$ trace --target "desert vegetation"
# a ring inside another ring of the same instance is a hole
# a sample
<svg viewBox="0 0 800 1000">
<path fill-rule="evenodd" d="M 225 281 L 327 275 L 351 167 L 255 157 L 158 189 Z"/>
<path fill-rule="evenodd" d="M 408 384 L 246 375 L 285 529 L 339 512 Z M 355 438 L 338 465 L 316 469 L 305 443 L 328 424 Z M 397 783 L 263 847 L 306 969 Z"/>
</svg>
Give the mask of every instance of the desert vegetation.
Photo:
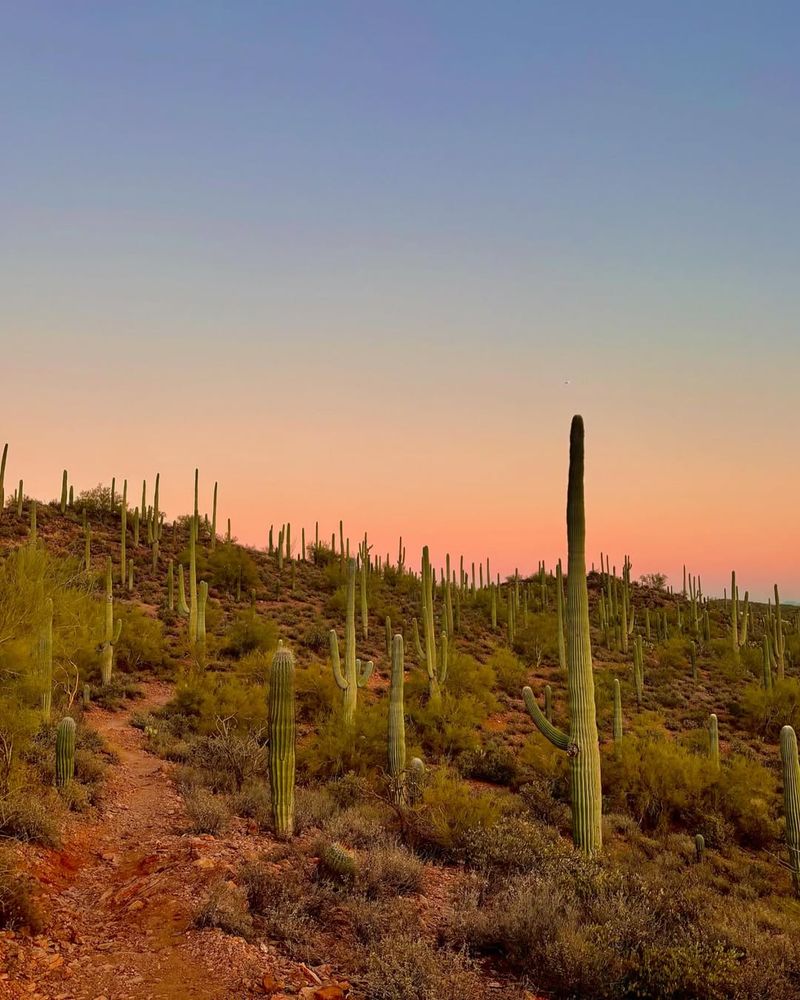
<svg viewBox="0 0 800 1000">
<path fill-rule="evenodd" d="M 677 588 L 656 572 L 635 581 L 631 557 L 590 559 L 585 550 L 584 427 L 576 416 L 570 431 L 566 563 L 499 578 L 488 558 L 476 564 L 448 555 L 437 568 L 427 547 L 412 561 L 400 538 L 395 556 L 377 554 L 361 525 L 352 542 L 344 527 L 272 525 L 264 550 L 243 547 L 217 523 L 218 483 L 205 514 L 196 472 L 191 512 L 169 521 L 160 505 L 160 477 L 134 491 L 125 479 L 77 493 L 64 469 L 54 501 L 4 491 L 7 445 L 0 476 L 0 917 L 6 983 L 55 997 L 66 969 L 74 987 L 106 986 L 98 956 L 123 946 L 160 955 L 157 976 L 198 976 L 197 995 L 293 995 L 409 1000 L 485 997 L 635 998 L 774 998 L 800 995 L 800 769 L 795 731 L 800 713 L 800 611 L 782 605 L 778 585 L 765 605 L 740 592 L 735 573 L 721 598 L 705 595 L 700 577 L 687 569 Z M 105 863 L 102 892 L 76 905 L 108 907 L 115 937 L 65 936 L 64 894 L 80 892 L 74 871 Z M 113 823 L 98 861 L 90 839 L 110 814 L 137 843 L 116 843 Z M 176 930 L 169 946 L 152 942 L 171 919 Z"/>
</svg>

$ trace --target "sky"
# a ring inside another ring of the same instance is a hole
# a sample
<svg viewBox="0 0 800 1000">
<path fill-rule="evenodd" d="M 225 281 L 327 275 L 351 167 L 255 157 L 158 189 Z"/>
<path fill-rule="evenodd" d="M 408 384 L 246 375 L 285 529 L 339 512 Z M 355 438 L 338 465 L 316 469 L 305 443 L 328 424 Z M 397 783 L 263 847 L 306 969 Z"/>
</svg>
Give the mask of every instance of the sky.
<svg viewBox="0 0 800 1000">
<path fill-rule="evenodd" d="M 22 476 L 31 495 L 57 497 L 64 466 L 77 489 L 160 474 L 168 516 L 191 508 L 193 469 L 199 466 L 205 507 L 218 479 L 221 523 L 229 516 L 238 539 L 263 547 L 270 522 L 330 534 L 341 517 L 354 540 L 367 529 L 376 552 L 395 554 L 401 533 L 412 565 L 427 543 L 437 564 L 448 551 L 505 572 L 529 572 L 566 554 L 564 511 L 570 417 L 580 411 L 586 422 L 587 559 L 632 557 L 634 575 L 663 570 L 680 587 L 682 565 L 701 575 L 706 593 L 720 593 L 734 567 L 741 589 L 763 597 L 777 581 L 784 595 L 800 599 L 800 462 L 798 455 L 800 360 L 800 7 L 787 3 L 414 2 L 234 1 L 0 2 L 0 356 L 3 402 L 0 441 L 10 441 L 6 493 Z"/>
</svg>

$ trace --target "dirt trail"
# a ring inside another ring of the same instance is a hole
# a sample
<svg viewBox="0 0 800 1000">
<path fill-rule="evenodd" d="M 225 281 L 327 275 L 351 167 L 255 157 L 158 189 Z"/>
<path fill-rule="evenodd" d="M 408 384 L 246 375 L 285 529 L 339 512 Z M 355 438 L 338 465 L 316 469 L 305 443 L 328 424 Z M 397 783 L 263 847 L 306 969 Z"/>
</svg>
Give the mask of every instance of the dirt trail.
<svg viewBox="0 0 800 1000">
<path fill-rule="evenodd" d="M 31 866 L 44 891 L 48 922 L 44 934 L 33 938 L 9 937 L 0 946 L 0 997 L 57 1000 L 205 1000 L 263 995 L 256 985 L 271 965 L 268 956 L 237 938 L 191 929 L 192 917 L 210 879 L 224 873 L 225 859 L 209 857 L 205 849 L 210 838 L 187 836 L 180 799 L 169 780 L 169 766 L 143 749 L 144 734 L 130 726 L 131 710 L 113 713 L 93 708 L 87 719 L 119 757 L 119 765 L 111 766 L 98 820 L 90 825 L 73 822 L 62 850 L 32 853 Z M 145 685 L 145 699 L 135 702 L 135 710 L 154 708 L 168 700 L 170 687 L 153 683 Z M 8 968 L 2 968 L 4 950 Z"/>
</svg>

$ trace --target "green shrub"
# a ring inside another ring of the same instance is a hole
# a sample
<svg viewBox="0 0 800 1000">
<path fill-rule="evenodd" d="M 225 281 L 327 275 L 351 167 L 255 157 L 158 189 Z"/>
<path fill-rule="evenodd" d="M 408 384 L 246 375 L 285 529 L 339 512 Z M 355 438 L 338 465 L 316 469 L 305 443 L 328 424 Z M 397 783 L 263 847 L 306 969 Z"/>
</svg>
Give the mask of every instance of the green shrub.
<svg viewBox="0 0 800 1000">
<path fill-rule="evenodd" d="M 187 792 L 184 796 L 184 805 L 190 824 L 191 832 L 199 834 L 216 834 L 221 832 L 227 824 L 230 815 L 224 802 L 203 788 L 199 788 Z"/>
<path fill-rule="evenodd" d="M 510 650 L 506 648 L 501 648 L 492 653 L 488 661 L 489 667 L 494 671 L 499 688 L 511 697 L 518 698 L 522 689 L 527 682 L 527 671 L 522 661 Z"/>
<path fill-rule="evenodd" d="M 459 757 L 457 763 L 460 772 L 466 777 L 499 785 L 513 785 L 518 779 L 518 767 L 515 758 L 506 747 L 497 742 L 490 742 L 483 746 L 467 751 Z"/>
<path fill-rule="evenodd" d="M 238 614 L 226 632 L 221 649 L 223 655 L 238 659 L 249 653 L 256 652 L 266 652 L 275 648 L 277 644 L 277 628 L 272 622 L 259 616 L 253 608 L 248 608 Z"/>
<path fill-rule="evenodd" d="M 195 917 L 195 926 L 202 928 L 208 927 L 220 929 L 226 933 L 249 939 L 253 933 L 252 919 L 248 911 L 246 897 L 244 891 L 228 882 L 221 881 L 213 885 L 208 896 Z"/>
<path fill-rule="evenodd" d="M 42 932 L 44 925 L 44 914 L 36 897 L 34 880 L 17 871 L 10 854 L 0 852 L 0 928 L 14 929 L 18 927 L 27 927 L 34 935 Z"/>
<path fill-rule="evenodd" d="M 484 982 L 461 955 L 442 949 L 437 949 L 421 937 L 402 935 L 383 938 L 379 947 L 372 948 L 366 978 L 366 991 L 371 1000 L 484 1000 L 486 994 Z"/>
</svg>

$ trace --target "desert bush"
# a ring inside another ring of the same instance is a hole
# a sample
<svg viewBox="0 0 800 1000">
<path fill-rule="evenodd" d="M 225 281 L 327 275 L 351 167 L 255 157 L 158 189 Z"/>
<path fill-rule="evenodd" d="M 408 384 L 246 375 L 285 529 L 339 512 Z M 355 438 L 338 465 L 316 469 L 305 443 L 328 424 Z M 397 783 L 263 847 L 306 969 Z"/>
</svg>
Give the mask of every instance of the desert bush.
<svg viewBox="0 0 800 1000">
<path fill-rule="evenodd" d="M 152 617 L 133 604 L 116 602 L 114 609 L 115 618 L 119 618 L 122 622 L 120 638 L 115 648 L 115 667 L 122 673 L 132 673 L 145 669 L 156 672 L 168 666 L 170 662 L 168 648 L 164 642 L 163 625 L 157 618 Z"/>
<path fill-rule="evenodd" d="M 202 928 L 218 928 L 226 933 L 249 939 L 253 933 L 253 923 L 248 909 L 247 900 L 243 890 L 229 882 L 221 881 L 211 887 L 208 897 L 200 908 L 195 918 L 195 926 Z"/>
<path fill-rule="evenodd" d="M 796 727 L 800 724 L 800 682 L 794 678 L 786 678 L 781 681 L 775 680 L 771 691 L 767 691 L 757 683 L 748 686 L 741 695 L 738 714 L 741 722 L 752 733 L 772 739 L 776 739 L 782 726 L 787 724 Z"/>
<path fill-rule="evenodd" d="M 522 661 L 509 649 L 501 648 L 492 653 L 488 660 L 488 664 L 496 675 L 498 687 L 511 697 L 519 697 L 522 689 L 527 682 L 527 671 Z"/>
<path fill-rule="evenodd" d="M 491 793 L 477 790 L 459 778 L 449 768 L 437 768 L 424 790 L 422 804 L 410 813 L 408 835 L 413 846 L 423 851 L 445 858 L 456 859 L 461 857 L 468 837 L 477 829 L 491 829 L 510 807 L 510 800 L 504 800 L 497 791 Z"/>
<path fill-rule="evenodd" d="M 275 648 L 277 644 L 277 627 L 270 621 L 263 618 L 251 607 L 238 614 L 225 633 L 221 649 L 221 654 L 237 659 L 251 652 L 266 652 Z"/>
<path fill-rule="evenodd" d="M 460 755 L 457 762 L 458 770 L 466 777 L 499 785 L 512 785 L 517 781 L 519 773 L 516 759 L 504 745 L 493 740 L 482 747 L 477 747 Z"/>
<path fill-rule="evenodd" d="M 338 807 L 326 787 L 314 786 L 297 786 L 295 793 L 295 833 L 300 834 L 310 829 L 319 829 L 323 827 L 328 819 L 336 813 Z"/>
<path fill-rule="evenodd" d="M 388 843 L 391 837 L 388 831 L 388 825 L 391 819 L 391 814 L 387 807 L 378 802 L 371 803 L 367 802 L 346 807 L 333 815 L 324 825 L 325 832 L 331 839 L 339 841 L 353 847 L 364 848 Z"/>
<path fill-rule="evenodd" d="M 235 718 L 216 718 L 214 732 L 198 738 L 192 747 L 189 758 L 192 765 L 203 769 L 209 774 L 211 788 L 222 791 L 240 791 L 245 783 L 259 777 L 266 779 L 266 768 L 265 729 L 252 730 L 238 724 Z"/>
<path fill-rule="evenodd" d="M 229 800 L 231 811 L 236 815 L 240 817 L 254 820 L 260 828 L 267 828 L 271 822 L 271 800 L 268 783 L 261 781 L 251 781 L 245 783 Z"/>
<path fill-rule="evenodd" d="M 13 929 L 19 927 L 27 927 L 32 933 L 37 934 L 43 930 L 44 922 L 44 915 L 35 894 L 35 885 L 34 880 L 17 871 L 9 853 L 0 853 L 0 928 Z"/>
<path fill-rule="evenodd" d="M 469 962 L 461 955 L 444 949 L 437 949 L 421 937 L 402 935 L 381 938 L 380 946 L 372 949 L 365 981 L 367 995 L 373 1000 L 483 1000 L 486 994 L 483 980 L 470 966 Z"/>
<path fill-rule="evenodd" d="M 362 775 L 373 774 L 385 765 L 386 754 L 387 707 L 384 699 L 373 704 L 364 699 L 356 714 L 354 727 L 348 728 L 343 724 L 341 710 L 341 698 L 338 697 L 332 712 L 321 721 L 312 739 L 302 742 L 298 749 L 297 760 L 299 773 L 311 779 L 333 778 L 351 771 Z"/>
<path fill-rule="evenodd" d="M 247 595 L 261 583 L 257 564 L 247 550 L 237 545 L 221 544 L 210 550 L 198 549 L 197 556 L 198 577 L 206 580 L 211 587 L 235 596 L 240 586 L 242 595 Z M 188 548 L 183 555 L 185 566 L 189 561 Z"/>
<path fill-rule="evenodd" d="M 38 843 L 48 847 L 58 847 L 60 842 L 58 823 L 59 807 L 58 797 L 52 789 L 42 790 L 39 794 L 31 795 L 28 787 L 7 793 L 0 801 L 0 836 Z"/>
<path fill-rule="evenodd" d="M 221 832 L 227 824 L 229 819 L 229 812 L 224 802 L 203 788 L 197 788 L 186 792 L 184 796 L 184 806 L 190 822 L 191 831 L 198 834 L 216 834 Z"/>
<path fill-rule="evenodd" d="M 389 897 L 414 895 L 421 891 L 424 868 L 420 860 L 407 850 L 401 847 L 391 846 L 373 848 L 366 851 L 359 857 L 356 881 L 356 888 L 370 899 Z"/>
</svg>

